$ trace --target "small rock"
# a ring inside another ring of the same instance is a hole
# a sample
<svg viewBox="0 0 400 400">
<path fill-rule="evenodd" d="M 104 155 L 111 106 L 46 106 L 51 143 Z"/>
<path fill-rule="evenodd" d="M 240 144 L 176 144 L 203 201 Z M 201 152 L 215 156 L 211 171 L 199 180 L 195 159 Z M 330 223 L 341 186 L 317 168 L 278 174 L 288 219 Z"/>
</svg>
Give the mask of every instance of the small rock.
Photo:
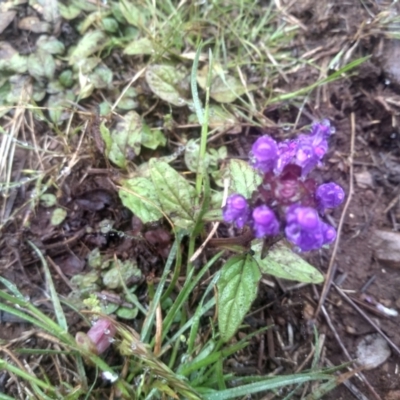
<svg viewBox="0 0 400 400">
<path fill-rule="evenodd" d="M 357 331 L 354 327 L 347 325 L 345 328 L 346 332 L 352 335 L 354 335 L 358 332 Z"/>
<path fill-rule="evenodd" d="M 369 171 L 366 170 L 358 173 L 355 173 L 355 177 L 357 185 L 361 188 L 368 188 L 368 187 L 372 188 L 374 185 L 373 177 Z"/>
<path fill-rule="evenodd" d="M 374 255 L 377 260 L 388 265 L 388 266 L 393 267 L 400 268 L 400 233 L 396 232 L 380 230 L 376 230 L 371 234 L 370 244 L 374 250 Z"/>
<path fill-rule="evenodd" d="M 364 337 L 360 342 L 357 347 L 357 362 L 362 366 L 369 370 L 377 367 L 384 363 L 388 359 L 391 354 L 389 347 L 385 339 L 383 339 L 381 335 L 377 334 L 371 334 Z"/>
</svg>

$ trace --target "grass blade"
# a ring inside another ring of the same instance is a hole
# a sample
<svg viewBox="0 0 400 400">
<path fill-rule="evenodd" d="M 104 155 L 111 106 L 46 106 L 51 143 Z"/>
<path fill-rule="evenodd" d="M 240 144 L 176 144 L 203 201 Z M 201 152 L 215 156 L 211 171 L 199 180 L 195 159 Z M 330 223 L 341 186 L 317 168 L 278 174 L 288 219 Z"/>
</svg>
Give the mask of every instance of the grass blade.
<svg viewBox="0 0 400 400">
<path fill-rule="evenodd" d="M 29 245 L 34 249 L 41 261 L 44 270 L 47 283 L 48 287 L 49 287 L 50 293 L 51 298 L 55 312 L 57 321 L 60 327 L 66 332 L 68 332 L 68 326 L 66 318 L 64 312 L 62 308 L 61 303 L 54 285 L 48 265 L 43 255 L 39 249 L 30 241 L 28 241 Z"/>
</svg>

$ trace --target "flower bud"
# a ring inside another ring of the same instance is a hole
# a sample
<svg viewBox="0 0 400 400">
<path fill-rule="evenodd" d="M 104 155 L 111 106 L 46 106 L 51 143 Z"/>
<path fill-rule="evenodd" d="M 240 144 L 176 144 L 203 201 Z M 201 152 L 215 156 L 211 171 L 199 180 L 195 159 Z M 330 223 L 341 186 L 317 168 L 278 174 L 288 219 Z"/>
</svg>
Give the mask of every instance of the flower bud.
<svg viewBox="0 0 400 400">
<path fill-rule="evenodd" d="M 265 135 L 256 140 L 257 141 L 253 144 L 250 156 L 251 163 L 254 168 L 261 170 L 263 172 L 268 172 L 273 170 L 276 162 L 278 158 L 278 147 L 276 141 L 268 135 Z"/>
<path fill-rule="evenodd" d="M 229 196 L 227 200 L 226 204 L 223 210 L 223 217 L 225 221 L 230 223 L 234 222 L 238 228 L 243 228 L 249 218 L 250 210 L 247 202 L 245 198 L 238 194 L 234 194 Z"/>
<path fill-rule="evenodd" d="M 85 335 L 83 332 L 78 332 L 76 336 L 76 340 L 77 344 L 86 350 L 98 355 L 104 353 L 110 346 L 116 333 L 116 329 L 112 321 L 108 318 L 99 318 Z"/>
<path fill-rule="evenodd" d="M 255 237 L 259 238 L 263 237 L 267 235 L 274 235 L 279 233 L 279 223 L 274 212 L 270 208 L 265 205 L 260 206 L 255 208 L 252 213 L 253 221 L 253 226 Z"/>
<path fill-rule="evenodd" d="M 318 208 L 322 212 L 329 208 L 334 208 L 340 205 L 344 201 L 345 195 L 344 191 L 341 186 L 335 183 L 331 182 L 330 183 L 326 183 L 319 186 L 316 191 L 315 196 Z"/>
</svg>

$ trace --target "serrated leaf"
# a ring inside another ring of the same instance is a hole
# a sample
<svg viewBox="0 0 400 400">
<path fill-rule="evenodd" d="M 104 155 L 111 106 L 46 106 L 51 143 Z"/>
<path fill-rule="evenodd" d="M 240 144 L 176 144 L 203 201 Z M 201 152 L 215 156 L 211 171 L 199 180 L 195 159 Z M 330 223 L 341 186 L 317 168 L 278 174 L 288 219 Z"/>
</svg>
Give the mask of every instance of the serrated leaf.
<svg viewBox="0 0 400 400">
<path fill-rule="evenodd" d="M 115 129 L 111 131 L 111 146 L 108 158 L 118 166 L 122 168 L 126 168 L 127 162 L 132 160 L 135 156 L 140 154 L 142 131 L 142 121 L 140 115 L 133 111 L 129 111 L 124 117 L 124 119 L 117 124 Z"/>
<path fill-rule="evenodd" d="M 189 85 L 187 80 L 188 74 L 186 71 L 170 65 L 152 65 L 147 68 L 145 77 L 148 84 L 153 93 L 155 94 L 163 100 L 168 102 L 178 107 L 184 106 L 187 102 L 186 98 L 189 91 Z"/>
<path fill-rule="evenodd" d="M 51 225 L 56 226 L 60 225 L 65 219 L 67 215 L 67 211 L 61 208 L 56 208 L 53 212 L 51 218 Z"/>
<path fill-rule="evenodd" d="M 155 48 L 152 41 L 146 37 L 144 37 L 139 39 L 135 40 L 127 45 L 124 50 L 123 53 L 127 55 L 151 55 L 155 53 Z"/>
<path fill-rule="evenodd" d="M 268 274 L 282 278 L 295 281 L 307 283 L 313 283 L 317 284 L 324 281 L 324 277 L 318 270 L 303 259 L 296 253 L 294 252 L 281 241 L 272 246 L 269 250 L 265 258 L 261 259 L 262 243 L 261 241 L 255 241 L 251 249 L 255 252 L 254 257 L 260 268 L 262 273 Z"/>
<path fill-rule="evenodd" d="M 87 32 L 79 42 L 75 48 L 70 55 L 69 60 L 69 65 L 73 65 L 79 63 L 84 63 L 86 58 L 95 53 L 103 49 L 107 42 L 107 36 L 101 30 L 97 30 Z"/>
<path fill-rule="evenodd" d="M 230 192 L 240 194 L 246 198 L 246 199 L 250 199 L 253 193 L 262 182 L 262 177 L 258 174 L 256 170 L 251 167 L 248 163 L 242 160 L 232 159 L 228 165 L 228 171 L 230 178 Z"/>
<path fill-rule="evenodd" d="M 218 322 L 222 340 L 226 342 L 233 336 L 243 321 L 257 295 L 258 285 L 261 275 L 260 269 L 254 259 L 249 255 L 241 255 L 230 258 L 222 268 L 220 277 L 217 284 L 218 290 Z"/>
<path fill-rule="evenodd" d="M 122 182 L 122 189 L 120 189 L 118 193 L 124 206 L 131 210 L 143 223 L 153 222 L 159 220 L 163 216 L 160 210 L 160 205 L 155 190 L 153 182 L 147 178 L 137 177 L 138 178 L 127 179 Z"/>
<path fill-rule="evenodd" d="M 196 196 L 196 192 L 189 182 L 165 162 L 152 158 L 149 162 L 151 179 L 152 179 L 157 196 L 163 211 L 170 216 L 175 225 L 186 229 L 190 227 L 194 224 L 195 217 L 194 204 L 194 200 Z"/>
</svg>

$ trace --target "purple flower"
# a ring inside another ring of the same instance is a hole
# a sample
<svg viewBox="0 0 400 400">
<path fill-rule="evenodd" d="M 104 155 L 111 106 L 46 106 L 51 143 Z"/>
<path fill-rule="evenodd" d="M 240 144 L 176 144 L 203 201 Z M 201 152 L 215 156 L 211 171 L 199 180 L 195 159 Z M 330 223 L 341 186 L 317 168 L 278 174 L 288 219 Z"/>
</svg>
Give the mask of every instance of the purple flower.
<svg viewBox="0 0 400 400">
<path fill-rule="evenodd" d="M 319 135 L 325 138 L 326 139 L 330 137 L 334 132 L 335 134 L 335 128 L 331 126 L 329 119 L 325 119 L 319 122 L 313 123 L 311 130 L 311 135 Z"/>
<path fill-rule="evenodd" d="M 253 226 L 255 237 L 259 238 L 263 237 L 267 235 L 275 235 L 279 233 L 279 223 L 274 212 L 270 208 L 265 205 L 260 206 L 255 208 L 252 213 L 253 221 Z"/>
<path fill-rule="evenodd" d="M 318 165 L 328 150 L 328 138 L 334 131 L 328 120 L 324 120 L 313 124 L 310 135 L 299 135 L 298 140 L 298 144 L 295 159 L 295 163 L 301 167 L 302 167 L 302 177 L 306 176 L 316 165 Z"/>
<path fill-rule="evenodd" d="M 251 165 L 255 168 L 260 170 L 263 172 L 268 172 L 273 170 L 275 166 L 276 162 L 278 158 L 278 146 L 275 140 L 268 135 L 264 135 L 256 140 L 252 147 L 250 155 Z"/>
<path fill-rule="evenodd" d="M 316 191 L 315 196 L 318 208 L 322 212 L 329 208 L 334 208 L 340 205 L 343 201 L 345 197 L 345 193 L 341 186 L 335 183 L 331 182 L 330 183 L 326 183 L 319 186 Z"/>
<path fill-rule="evenodd" d="M 229 196 L 227 200 L 226 204 L 223 210 L 223 217 L 226 222 L 234 222 L 238 228 L 243 228 L 243 227 L 249 219 L 250 211 L 248 204 L 245 198 L 238 194 L 234 194 Z"/>
<path fill-rule="evenodd" d="M 314 208 L 295 205 L 293 205 L 288 208 L 286 215 L 287 224 L 285 230 L 286 236 L 288 240 L 297 246 L 300 250 L 304 251 L 317 250 L 325 244 L 329 244 L 335 239 L 336 235 L 335 229 L 327 224 L 320 220 L 318 213 Z"/>
<path fill-rule="evenodd" d="M 278 157 L 275 165 L 274 172 L 277 175 L 281 173 L 287 165 L 291 163 L 295 157 L 298 145 L 298 140 L 286 140 L 286 141 L 278 143 Z"/>
</svg>

